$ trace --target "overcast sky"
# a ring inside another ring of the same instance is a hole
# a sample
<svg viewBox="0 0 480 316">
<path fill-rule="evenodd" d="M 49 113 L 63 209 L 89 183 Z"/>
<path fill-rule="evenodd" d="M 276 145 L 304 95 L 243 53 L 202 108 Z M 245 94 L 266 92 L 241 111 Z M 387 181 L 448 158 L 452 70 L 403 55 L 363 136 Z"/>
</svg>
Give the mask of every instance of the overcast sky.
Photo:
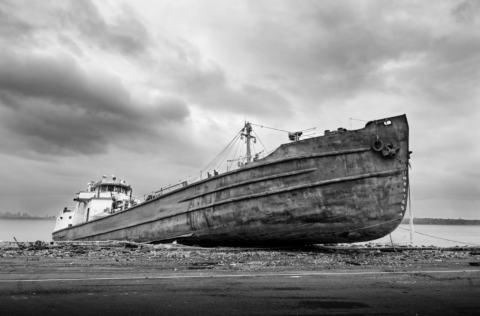
<svg viewBox="0 0 480 316">
<path fill-rule="evenodd" d="M 327 129 L 363 127 L 365 123 L 348 119 L 372 120 L 406 113 L 409 121 L 412 156 L 411 186 L 413 211 L 417 217 L 480 218 L 480 103 L 480 1 L 266 1 L 182 0 L 166 1 L 9 1 L 1 0 L 0 8 L 0 211 L 55 215 L 65 206 L 74 207 L 73 197 L 88 181 L 114 174 L 131 183 L 138 197 L 184 178 L 202 169 L 237 133 L 245 120 L 286 130 L 317 127 L 320 135 Z M 257 133 L 269 151 L 287 141 L 286 134 L 258 128 Z"/>
</svg>

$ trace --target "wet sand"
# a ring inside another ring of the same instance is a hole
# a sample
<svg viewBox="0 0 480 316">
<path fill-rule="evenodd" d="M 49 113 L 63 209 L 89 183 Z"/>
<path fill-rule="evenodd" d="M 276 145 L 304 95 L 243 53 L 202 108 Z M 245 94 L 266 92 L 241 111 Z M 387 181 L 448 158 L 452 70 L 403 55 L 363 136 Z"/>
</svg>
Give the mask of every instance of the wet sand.
<svg viewBox="0 0 480 316">
<path fill-rule="evenodd" d="M 167 315 L 388 315 L 477 315 L 480 310 L 480 266 L 470 265 L 480 262 L 480 256 L 472 249 L 461 251 L 428 250 L 356 249 L 335 249 L 315 248 L 272 250 L 177 248 L 173 246 L 145 246 L 125 245 L 77 246 L 69 245 L 41 249 L 0 248 L 0 308 L 8 315 L 37 315 L 41 314 L 102 315 L 154 314 Z"/>
</svg>

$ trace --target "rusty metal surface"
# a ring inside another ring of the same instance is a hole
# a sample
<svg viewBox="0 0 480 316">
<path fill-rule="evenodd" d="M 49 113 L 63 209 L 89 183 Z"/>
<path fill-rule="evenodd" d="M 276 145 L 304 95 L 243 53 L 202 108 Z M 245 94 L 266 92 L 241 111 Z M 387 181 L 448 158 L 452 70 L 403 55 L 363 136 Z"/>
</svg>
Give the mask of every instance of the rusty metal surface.
<svg viewBox="0 0 480 316">
<path fill-rule="evenodd" d="M 282 145 L 270 155 L 242 168 L 194 183 L 127 210 L 108 217 L 71 227 L 54 233 L 54 240 L 114 240 L 125 239 L 143 242 L 158 242 L 174 239 L 187 234 L 194 234 L 178 240 L 183 243 L 205 245 L 249 245 L 254 246 L 323 243 L 346 243 L 373 240 L 388 234 L 398 226 L 405 212 L 408 188 L 408 124 L 405 115 L 368 123 L 364 129 L 336 133 Z"/>
</svg>

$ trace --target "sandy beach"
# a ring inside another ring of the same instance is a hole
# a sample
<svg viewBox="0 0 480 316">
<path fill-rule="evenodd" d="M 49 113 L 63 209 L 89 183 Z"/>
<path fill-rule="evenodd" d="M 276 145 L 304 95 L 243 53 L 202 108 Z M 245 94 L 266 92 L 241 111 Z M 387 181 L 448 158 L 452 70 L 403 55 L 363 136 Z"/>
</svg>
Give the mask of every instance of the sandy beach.
<svg viewBox="0 0 480 316">
<path fill-rule="evenodd" d="M 72 315 L 129 314 L 133 311 L 146 314 L 161 310 L 164 315 L 326 315 L 476 315 L 480 309 L 480 273 L 478 249 L 472 248 L 443 249 L 373 248 L 356 248 L 312 247 L 300 249 L 235 249 L 221 248 L 207 249 L 174 245 L 140 246 L 133 244 L 47 245 L 23 244 L 23 250 L 15 245 L 3 246 L 0 251 L 0 305 L 9 315 L 60 314 L 67 312 Z"/>
</svg>

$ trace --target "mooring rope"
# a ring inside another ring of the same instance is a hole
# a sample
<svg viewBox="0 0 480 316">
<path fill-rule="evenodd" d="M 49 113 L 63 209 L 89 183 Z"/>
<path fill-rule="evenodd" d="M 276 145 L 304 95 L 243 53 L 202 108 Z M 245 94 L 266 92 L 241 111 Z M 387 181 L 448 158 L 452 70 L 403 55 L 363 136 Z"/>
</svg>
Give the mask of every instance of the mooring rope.
<svg viewBox="0 0 480 316">
<path fill-rule="evenodd" d="M 236 140 L 240 138 L 240 135 L 243 129 L 242 128 L 230 142 L 215 158 L 192 179 L 192 181 L 196 181 L 197 179 L 201 177 L 202 173 L 208 172 L 212 170 L 216 166 L 219 161 L 222 162 L 225 157 L 225 154 L 229 154 L 228 153 L 234 145 Z"/>
<path fill-rule="evenodd" d="M 238 142 L 238 144 L 235 151 L 231 161 L 230 160 L 230 165 L 228 165 L 228 159 L 227 162 L 227 170 L 228 172 L 230 168 L 231 169 L 232 166 L 234 161 L 235 161 L 235 159 L 238 149 L 240 146 L 242 142 Z"/>
<path fill-rule="evenodd" d="M 252 123 L 250 123 L 251 125 L 256 126 L 263 128 L 271 129 L 274 130 L 278 131 L 285 132 L 289 133 L 289 131 L 279 129 L 265 126 L 264 125 L 260 125 Z"/>
<path fill-rule="evenodd" d="M 261 140 L 256 132 L 252 129 L 252 130 L 256 137 L 260 142 L 265 150 L 265 153 L 269 152 L 268 151 Z"/>
<path fill-rule="evenodd" d="M 415 231 L 413 232 L 419 234 L 434 238 L 444 240 L 453 242 L 458 243 L 469 245 L 480 246 L 480 244 L 468 243 L 457 241 L 449 239 L 438 237 Z M 400 227 L 396 227 L 398 228 L 409 231 L 409 229 L 404 228 Z"/>
</svg>

